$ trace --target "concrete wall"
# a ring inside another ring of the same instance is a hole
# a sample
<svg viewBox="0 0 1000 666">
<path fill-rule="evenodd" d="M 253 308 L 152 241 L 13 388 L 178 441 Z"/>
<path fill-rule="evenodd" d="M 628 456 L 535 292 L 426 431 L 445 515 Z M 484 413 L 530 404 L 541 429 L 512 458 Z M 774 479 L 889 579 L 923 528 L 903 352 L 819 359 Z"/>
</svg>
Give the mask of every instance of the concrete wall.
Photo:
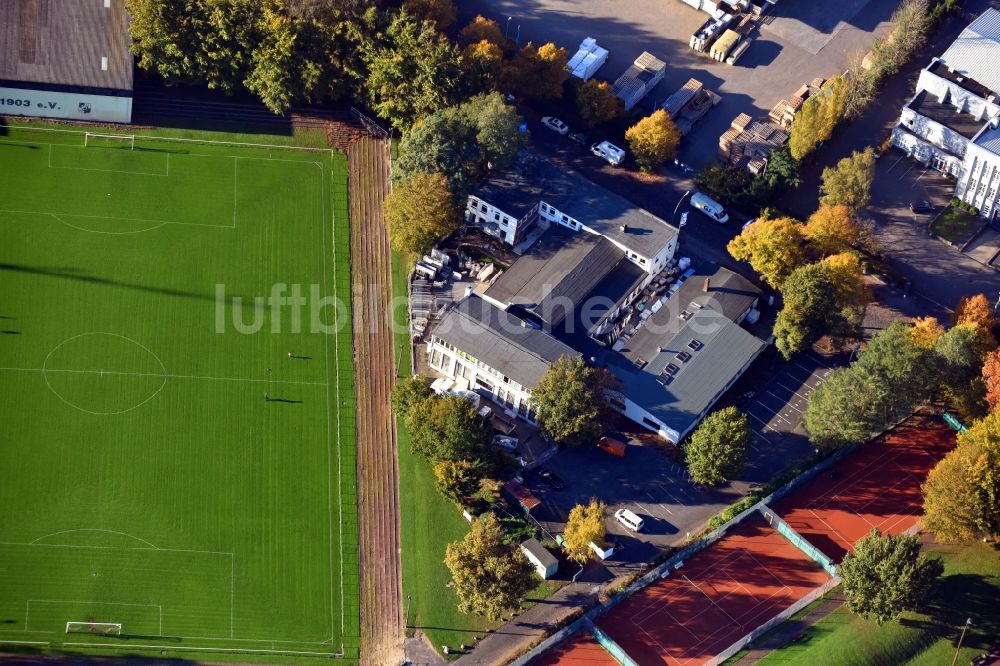
<svg viewBox="0 0 1000 666">
<path fill-rule="evenodd" d="M 0 115 L 25 116 L 86 121 L 97 121 L 121 123 L 131 123 L 132 97 L 118 97 L 71 93 L 43 91 L 24 88 L 0 87 Z"/>
<path fill-rule="evenodd" d="M 963 158 L 970 140 L 960 134 L 929 118 L 920 114 L 909 108 L 904 108 L 901 115 L 900 123 L 914 134 L 927 142 L 959 158 Z"/>
</svg>

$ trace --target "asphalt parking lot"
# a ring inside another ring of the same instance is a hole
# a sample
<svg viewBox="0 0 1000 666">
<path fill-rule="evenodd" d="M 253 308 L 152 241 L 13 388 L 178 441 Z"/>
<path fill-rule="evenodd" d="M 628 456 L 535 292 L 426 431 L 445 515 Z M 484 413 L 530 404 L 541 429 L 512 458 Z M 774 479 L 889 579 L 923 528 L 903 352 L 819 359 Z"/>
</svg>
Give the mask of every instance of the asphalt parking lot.
<svg viewBox="0 0 1000 666">
<path fill-rule="evenodd" d="M 709 17 L 678 0 L 631 0 L 610 3 L 605 0 L 467 0 L 461 4 L 459 22 L 463 24 L 478 14 L 494 19 L 509 37 L 538 44 L 552 41 L 574 54 L 581 40 L 590 35 L 611 52 L 608 60 L 595 77 L 613 82 L 643 50 L 651 52 L 669 65 L 664 79 L 636 108 L 648 113 L 693 76 L 722 97 L 722 102 L 696 125 L 691 135 L 682 143 L 681 159 L 699 167 L 715 157 L 719 137 L 740 112 L 763 117 L 774 104 L 817 76 L 827 78 L 844 71 L 850 53 L 867 49 L 874 33 L 883 28 L 899 0 L 843 0 L 837 3 L 818 3 L 807 0 L 786 0 L 775 6 L 772 20 L 758 30 L 754 43 L 735 66 L 729 66 L 692 51 L 688 46 L 689 38 Z"/>
</svg>

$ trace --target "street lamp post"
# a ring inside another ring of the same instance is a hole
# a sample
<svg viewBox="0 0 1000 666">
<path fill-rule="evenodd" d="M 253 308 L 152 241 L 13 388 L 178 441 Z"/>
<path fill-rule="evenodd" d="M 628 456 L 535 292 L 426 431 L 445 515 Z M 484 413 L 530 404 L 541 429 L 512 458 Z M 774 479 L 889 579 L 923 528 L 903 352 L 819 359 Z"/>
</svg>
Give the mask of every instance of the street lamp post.
<svg viewBox="0 0 1000 666">
<path fill-rule="evenodd" d="M 510 23 L 512 19 L 512 16 L 508 16 L 505 26 L 504 36 L 506 40 L 507 36 L 508 38 L 508 32 Z"/>
<path fill-rule="evenodd" d="M 677 213 L 678 213 L 680 207 L 686 198 L 692 194 L 694 190 L 687 190 L 682 196 L 675 207 L 671 219 L 671 223 L 676 224 Z"/>
<path fill-rule="evenodd" d="M 954 658 L 953 659 L 951 666 L 955 666 L 957 662 L 961 647 L 964 640 L 964 637 L 968 628 L 972 623 L 971 618 L 967 618 L 960 637 Z"/>
</svg>

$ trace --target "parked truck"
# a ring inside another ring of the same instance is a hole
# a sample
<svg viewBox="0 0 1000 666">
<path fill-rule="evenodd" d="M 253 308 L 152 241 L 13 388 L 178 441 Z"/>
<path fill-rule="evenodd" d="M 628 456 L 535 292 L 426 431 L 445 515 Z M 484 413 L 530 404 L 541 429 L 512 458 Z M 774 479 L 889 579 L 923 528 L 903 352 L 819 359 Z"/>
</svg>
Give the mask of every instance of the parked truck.
<svg viewBox="0 0 1000 666">
<path fill-rule="evenodd" d="M 587 82 L 608 59 L 609 52 L 598 45 L 595 38 L 588 37 L 582 41 L 578 51 L 568 62 L 567 67 L 571 75 Z"/>
<path fill-rule="evenodd" d="M 613 88 L 614 92 L 624 103 L 625 111 L 630 110 L 655 87 L 664 77 L 666 70 L 666 63 L 647 52 L 643 52 L 633 63 L 614 83 Z"/>
</svg>

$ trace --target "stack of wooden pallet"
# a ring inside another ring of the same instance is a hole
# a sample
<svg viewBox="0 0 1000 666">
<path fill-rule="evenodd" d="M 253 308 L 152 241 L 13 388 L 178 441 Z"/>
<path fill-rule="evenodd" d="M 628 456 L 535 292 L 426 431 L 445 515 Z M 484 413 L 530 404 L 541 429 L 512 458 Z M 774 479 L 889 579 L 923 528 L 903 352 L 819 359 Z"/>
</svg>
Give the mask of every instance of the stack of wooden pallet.
<svg viewBox="0 0 1000 666">
<path fill-rule="evenodd" d="M 769 111 L 769 116 L 772 121 L 783 128 L 787 129 L 791 127 L 795 115 L 807 99 L 821 90 L 825 80 L 818 77 L 811 82 L 800 87 L 791 98 L 781 100 Z"/>
<path fill-rule="evenodd" d="M 749 169 L 753 174 L 762 171 L 771 152 L 777 147 L 785 143 L 789 137 L 788 133 L 780 126 L 766 120 L 753 120 L 746 114 L 741 114 L 733 122 L 730 129 L 720 137 L 719 148 L 719 156 L 722 162 Z"/>
</svg>

